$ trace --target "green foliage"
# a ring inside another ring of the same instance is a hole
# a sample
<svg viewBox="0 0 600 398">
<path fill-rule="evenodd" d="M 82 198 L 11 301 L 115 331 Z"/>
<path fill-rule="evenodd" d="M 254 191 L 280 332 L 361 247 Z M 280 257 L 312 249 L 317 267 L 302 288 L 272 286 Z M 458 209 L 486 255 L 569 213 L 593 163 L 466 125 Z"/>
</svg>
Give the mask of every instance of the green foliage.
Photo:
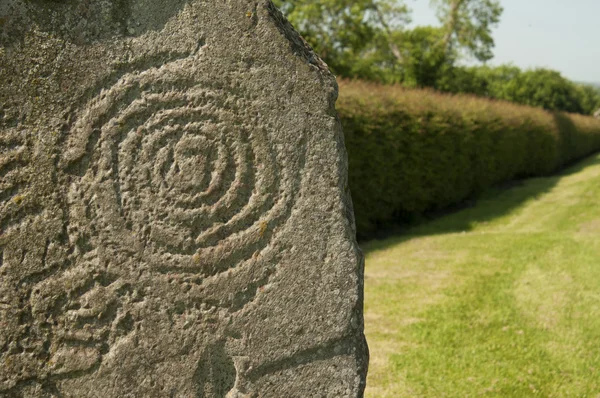
<svg viewBox="0 0 600 398">
<path fill-rule="evenodd" d="M 403 56 L 402 70 L 403 74 L 401 81 L 405 86 L 412 87 L 435 87 L 446 69 L 452 64 L 454 60 L 451 55 L 445 52 L 441 44 L 444 33 L 442 29 L 428 26 L 424 26 L 408 30 L 397 36 Z"/>
<path fill-rule="evenodd" d="M 494 57 L 492 52 L 494 41 L 491 35 L 491 29 L 499 22 L 503 9 L 497 0 L 431 0 L 432 4 L 436 6 L 438 17 L 443 26 L 444 36 L 443 45 L 447 53 L 456 50 L 464 50 L 479 61 L 487 61 Z"/>
<path fill-rule="evenodd" d="M 404 27 L 409 19 L 409 11 L 402 0 L 276 0 L 275 2 L 303 36 L 337 75 L 344 77 L 365 79 L 389 83 L 402 82 L 408 86 L 425 87 L 435 87 L 437 81 L 451 68 L 461 52 L 466 52 L 481 60 L 489 60 L 492 56 L 493 41 L 490 29 L 498 22 L 502 9 L 495 0 L 440 0 L 436 2 L 443 27 L 418 27 L 408 31 Z"/>
<path fill-rule="evenodd" d="M 583 110 L 579 102 L 578 93 L 574 84 L 566 79 L 558 72 L 546 69 L 536 69 L 522 72 L 515 78 L 506 83 L 505 88 L 502 92 L 492 93 L 493 98 L 504 99 L 522 104 L 541 107 L 548 110 L 560 110 L 568 112 L 572 112 L 581 113 Z"/>
<path fill-rule="evenodd" d="M 441 27 L 421 26 L 410 29 L 404 28 L 410 12 L 401 0 L 277 0 L 278 5 L 305 38 L 328 64 L 334 73 L 342 77 L 389 83 L 400 83 L 407 87 L 430 87 L 440 91 L 454 93 L 468 93 L 553 110 L 586 114 L 590 115 L 600 107 L 600 90 L 587 86 L 577 85 L 566 79 L 558 72 L 547 69 L 539 69 L 523 71 L 514 66 L 508 65 L 493 68 L 485 66 L 467 68 L 456 64 L 465 52 L 479 61 L 487 61 L 492 57 L 493 41 L 491 30 L 498 22 L 503 9 L 497 0 L 432 0 L 441 23 Z"/>
<path fill-rule="evenodd" d="M 450 67 L 432 86 L 442 91 L 456 93 L 467 93 L 543 108 L 547 110 L 569 112 L 590 115 L 600 107 L 600 90 L 594 87 L 574 83 L 563 77 L 559 72 L 541 68 L 523 71 L 518 67 L 510 65 L 505 65 L 497 67 Z"/>
<path fill-rule="evenodd" d="M 385 32 L 399 31 L 401 25 L 408 21 L 408 10 L 402 3 L 394 0 L 300 0 L 296 1 L 276 0 L 275 2 L 296 28 L 336 74 L 346 77 L 357 77 L 375 79 L 382 78 L 381 67 L 394 68 L 393 57 L 389 58 L 389 36 Z"/>
<path fill-rule="evenodd" d="M 407 90 L 397 86 L 385 86 L 360 82 L 342 82 L 338 109 L 344 128 L 349 159 L 350 186 L 354 201 L 358 233 L 365 238 L 382 226 L 419 217 L 425 212 L 444 208 L 457 203 L 491 185 L 519 177 L 548 174 L 567 163 L 600 149 L 600 122 L 590 117 L 545 111 L 541 109 L 461 95 L 450 96 L 423 90 Z"/>
<path fill-rule="evenodd" d="M 476 72 L 477 68 L 470 68 L 451 66 L 444 71 L 432 87 L 442 92 L 458 94 L 459 93 L 465 93 L 474 94 L 480 96 L 489 96 L 489 87 L 490 82 L 486 77 L 481 74 Z"/>
<path fill-rule="evenodd" d="M 578 84 L 576 87 L 577 93 L 578 98 L 579 96 L 580 105 L 582 109 L 582 113 L 587 115 L 591 115 L 600 108 L 600 88 L 589 85 Z"/>
</svg>

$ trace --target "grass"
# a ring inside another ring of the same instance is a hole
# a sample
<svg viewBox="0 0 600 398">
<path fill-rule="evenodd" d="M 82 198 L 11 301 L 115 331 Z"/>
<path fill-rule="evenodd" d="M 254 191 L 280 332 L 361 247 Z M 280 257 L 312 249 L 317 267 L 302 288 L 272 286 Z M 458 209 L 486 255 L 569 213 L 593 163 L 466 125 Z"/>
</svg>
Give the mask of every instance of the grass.
<svg viewBox="0 0 600 398">
<path fill-rule="evenodd" d="M 529 179 L 517 187 L 489 191 L 472 207 L 421 225 L 389 239 L 370 242 L 363 246 L 366 256 L 365 304 L 365 327 L 371 355 L 366 397 L 600 397 L 600 202 L 600 156 L 594 156 L 554 177 Z"/>
</svg>

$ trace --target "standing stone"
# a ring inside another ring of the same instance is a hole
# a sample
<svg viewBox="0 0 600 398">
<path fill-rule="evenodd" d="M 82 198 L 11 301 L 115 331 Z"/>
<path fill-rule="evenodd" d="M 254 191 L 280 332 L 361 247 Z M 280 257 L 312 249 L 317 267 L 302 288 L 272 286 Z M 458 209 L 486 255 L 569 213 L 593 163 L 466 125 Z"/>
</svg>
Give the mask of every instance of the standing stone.
<svg viewBox="0 0 600 398">
<path fill-rule="evenodd" d="M 268 0 L 0 0 L 0 397 L 362 397 L 368 355 L 362 331 L 362 257 L 354 239 L 354 225 L 346 175 L 347 163 L 340 125 L 334 107 L 338 88 L 331 73 Z"/>
</svg>

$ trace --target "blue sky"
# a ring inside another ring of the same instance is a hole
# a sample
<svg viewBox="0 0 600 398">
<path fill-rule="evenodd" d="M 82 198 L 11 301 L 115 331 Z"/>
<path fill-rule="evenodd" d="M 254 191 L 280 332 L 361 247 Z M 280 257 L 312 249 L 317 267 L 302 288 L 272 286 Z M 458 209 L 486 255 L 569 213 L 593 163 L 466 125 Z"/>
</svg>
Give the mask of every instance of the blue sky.
<svg viewBox="0 0 600 398">
<path fill-rule="evenodd" d="M 545 67 L 560 71 L 566 77 L 574 81 L 593 82 L 600 82 L 600 0 L 499 0 L 504 9 L 498 27 L 492 32 L 496 45 L 494 50 L 495 58 L 488 63 L 492 65 L 511 63 L 523 68 Z M 438 25 L 434 10 L 429 6 L 429 0 L 405 0 L 407 5 L 412 9 L 412 25 Z"/>
</svg>

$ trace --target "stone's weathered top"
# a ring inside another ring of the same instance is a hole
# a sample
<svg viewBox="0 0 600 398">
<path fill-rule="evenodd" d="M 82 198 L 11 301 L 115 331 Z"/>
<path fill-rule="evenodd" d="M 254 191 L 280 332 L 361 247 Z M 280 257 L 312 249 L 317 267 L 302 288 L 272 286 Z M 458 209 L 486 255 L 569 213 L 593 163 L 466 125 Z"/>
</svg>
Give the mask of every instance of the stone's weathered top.
<svg viewBox="0 0 600 398">
<path fill-rule="evenodd" d="M 0 4 L 0 397 L 361 397 L 367 368 L 367 353 L 362 330 L 362 257 L 355 242 L 342 133 L 334 108 L 338 88 L 330 72 L 269 1 L 134 0 L 90 1 L 4 0 Z"/>
</svg>

